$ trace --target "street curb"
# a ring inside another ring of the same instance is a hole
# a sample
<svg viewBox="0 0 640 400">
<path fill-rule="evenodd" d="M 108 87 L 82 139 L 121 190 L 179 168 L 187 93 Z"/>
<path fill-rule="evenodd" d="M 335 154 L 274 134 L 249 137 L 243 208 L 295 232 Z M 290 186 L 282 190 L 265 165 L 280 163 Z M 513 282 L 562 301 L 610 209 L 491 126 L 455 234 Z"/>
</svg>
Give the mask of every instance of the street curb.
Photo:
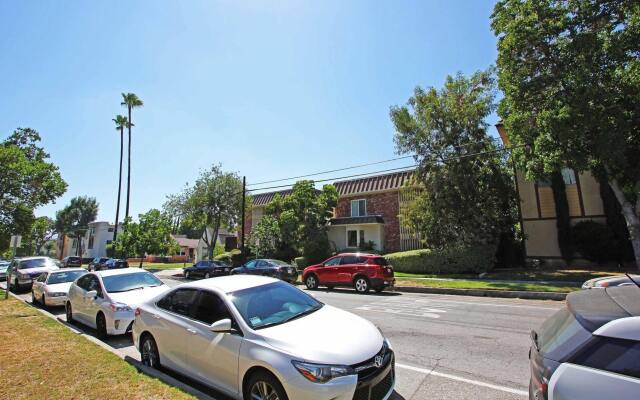
<svg viewBox="0 0 640 400">
<path fill-rule="evenodd" d="M 148 367 L 131 357 L 120 353 L 114 348 L 110 346 L 106 343 L 90 335 L 88 335 L 76 328 L 71 324 L 43 309 L 32 304 L 10 291 L 8 291 L 9 295 L 22 302 L 46 316 L 63 325 L 73 332 L 81 336 L 85 339 L 118 356 L 121 359 L 135 367 L 138 371 L 151 377 L 157 379 L 170 386 L 175 387 L 202 400 L 217 400 L 210 396 L 191 386 L 182 382 L 171 376 L 161 371 Z"/>
<path fill-rule="evenodd" d="M 454 295 L 502 298 L 515 298 L 537 300 L 545 300 L 564 301 L 569 293 L 553 292 L 514 291 L 474 289 L 440 288 L 401 286 L 396 286 L 395 291 L 399 292 Z"/>
</svg>

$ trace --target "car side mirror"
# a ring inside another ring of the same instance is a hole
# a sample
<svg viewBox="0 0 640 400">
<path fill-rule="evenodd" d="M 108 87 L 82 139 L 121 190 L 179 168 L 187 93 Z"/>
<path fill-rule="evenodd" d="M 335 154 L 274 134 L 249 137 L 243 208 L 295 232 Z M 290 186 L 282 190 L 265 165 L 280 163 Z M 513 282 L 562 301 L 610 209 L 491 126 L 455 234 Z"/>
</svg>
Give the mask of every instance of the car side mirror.
<svg viewBox="0 0 640 400">
<path fill-rule="evenodd" d="M 97 291 L 93 290 L 91 291 L 89 291 L 84 294 L 84 298 L 89 299 L 93 299 L 97 297 Z"/>
<path fill-rule="evenodd" d="M 227 318 L 214 322 L 210 327 L 211 332 L 219 333 L 230 333 L 234 331 L 232 327 L 232 323 L 231 319 Z"/>
</svg>

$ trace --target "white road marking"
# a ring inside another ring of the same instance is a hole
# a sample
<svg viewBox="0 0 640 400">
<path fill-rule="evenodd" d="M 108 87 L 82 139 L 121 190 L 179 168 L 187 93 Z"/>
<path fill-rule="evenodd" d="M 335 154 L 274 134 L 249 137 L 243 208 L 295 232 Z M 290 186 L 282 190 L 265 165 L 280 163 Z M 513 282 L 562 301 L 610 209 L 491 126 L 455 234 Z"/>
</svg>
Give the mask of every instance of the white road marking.
<svg viewBox="0 0 640 400">
<path fill-rule="evenodd" d="M 511 308 L 523 308 L 538 309 L 553 310 L 557 310 L 562 307 L 553 308 L 555 307 L 534 306 L 530 305 L 520 305 L 502 304 L 479 302 L 481 301 L 475 302 L 471 302 L 448 300 L 442 300 L 439 299 L 435 300 L 427 300 L 426 302 L 447 303 L 458 304 L 472 305 L 481 306 L 504 307 Z M 424 300 L 421 302 L 425 302 Z"/>
<path fill-rule="evenodd" d="M 355 308 L 357 310 L 379 312 L 394 314 L 400 314 L 406 316 L 424 317 L 437 319 L 440 318 L 440 314 L 447 312 L 446 308 L 452 308 L 455 306 L 450 306 L 444 305 L 444 307 L 433 308 L 425 305 L 424 302 L 408 301 L 405 299 L 393 299 L 386 302 L 369 303 Z"/>
<path fill-rule="evenodd" d="M 440 377 L 457 381 L 501 391 L 512 394 L 523 396 L 528 396 L 528 392 L 525 390 L 521 390 L 499 385 L 497 385 L 480 381 L 465 378 L 454 375 L 443 373 L 429 369 L 421 368 L 402 364 L 396 363 L 397 368 L 405 369 L 421 373 Z"/>
</svg>

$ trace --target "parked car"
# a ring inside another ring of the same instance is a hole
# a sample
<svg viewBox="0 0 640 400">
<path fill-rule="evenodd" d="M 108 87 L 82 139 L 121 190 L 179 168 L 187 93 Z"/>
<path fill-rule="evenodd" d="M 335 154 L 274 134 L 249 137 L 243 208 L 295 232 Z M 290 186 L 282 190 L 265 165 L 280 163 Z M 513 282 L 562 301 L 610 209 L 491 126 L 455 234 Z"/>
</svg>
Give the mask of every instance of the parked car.
<svg viewBox="0 0 640 400">
<path fill-rule="evenodd" d="M 87 269 L 90 271 L 92 271 L 104 269 L 105 263 L 111 258 L 107 257 L 96 257 L 89 263 Z"/>
<path fill-rule="evenodd" d="M 7 274 L 7 270 L 9 266 L 12 263 L 9 261 L 4 260 L 0 261 L 0 281 L 5 281 L 6 279 Z"/>
<path fill-rule="evenodd" d="M 539 330 L 531 332 L 532 344 L 529 355 L 531 368 L 529 398 L 538 400 L 557 399 L 576 399 L 585 400 L 611 398 L 618 400 L 637 399 L 640 392 L 640 288 L 634 285 L 596 290 L 588 290 L 571 293 L 567 297 L 566 306 L 545 321 Z"/>
<path fill-rule="evenodd" d="M 635 287 L 635 283 L 625 275 L 616 275 L 618 276 L 601 277 L 592 279 L 587 281 L 582 285 L 582 289 L 602 288 L 619 286 L 634 285 Z M 636 282 L 640 282 L 640 275 L 630 275 L 632 279 Z"/>
<path fill-rule="evenodd" d="M 90 327 L 96 329 L 98 337 L 103 339 L 110 335 L 124 334 L 130 330 L 134 320 L 134 310 L 136 305 L 168 290 L 168 286 L 152 274 L 139 268 L 130 268 L 91 272 L 76 280 L 70 287 L 66 304 L 66 316 L 68 322 L 77 321 Z"/>
<path fill-rule="evenodd" d="M 258 276 L 229 276 L 183 284 L 139 306 L 133 330 L 134 345 L 139 349 L 143 363 L 154 368 L 166 367 L 219 390 L 236 399 L 373 399 L 380 400 L 389 398 L 395 385 L 394 353 L 388 341 L 372 323 L 358 316 L 322 303 L 295 287 L 273 278 Z"/>
<path fill-rule="evenodd" d="M 44 306 L 63 306 L 66 304 L 68 292 L 71 285 L 76 279 L 87 273 L 86 269 L 80 268 L 73 269 L 69 268 L 65 268 L 56 271 L 44 272 L 34 281 L 31 289 L 32 297 L 32 305 L 37 301 Z"/>
<path fill-rule="evenodd" d="M 62 263 L 65 268 L 74 268 L 81 267 L 82 263 L 82 258 L 75 256 L 68 256 L 63 258 Z"/>
<path fill-rule="evenodd" d="M 109 270 L 114 269 L 129 268 L 129 265 L 126 259 L 118 259 L 110 258 L 112 259 L 108 259 L 101 267 L 96 270 Z"/>
<path fill-rule="evenodd" d="M 53 259 L 48 257 L 24 257 L 24 258 L 15 258 L 7 270 L 7 285 L 9 289 L 15 291 L 23 289 L 30 289 L 34 279 L 44 272 L 47 272 L 59 269 L 61 265 L 59 261 Z"/>
<path fill-rule="evenodd" d="M 395 283 L 393 268 L 383 256 L 373 254 L 353 253 L 343 253 L 330 258 L 320 264 L 310 266 L 304 269 L 302 279 L 308 289 L 312 290 L 316 289 L 320 286 L 325 286 L 330 289 L 337 286 L 352 287 L 359 293 L 368 293 L 373 288 L 376 292 L 380 292 L 389 287 L 393 287 Z"/>
<path fill-rule="evenodd" d="M 297 281 L 298 275 L 297 269 L 293 266 L 283 261 L 271 259 L 255 259 L 246 263 L 242 266 L 235 268 L 230 272 L 233 274 L 245 274 L 269 276 L 291 283 Z"/>
<path fill-rule="evenodd" d="M 204 260 L 183 269 L 184 278 L 189 279 L 197 277 L 202 277 L 206 279 L 213 277 L 220 276 L 229 275 L 231 268 L 230 266 L 222 261 L 213 260 L 213 261 Z"/>
</svg>

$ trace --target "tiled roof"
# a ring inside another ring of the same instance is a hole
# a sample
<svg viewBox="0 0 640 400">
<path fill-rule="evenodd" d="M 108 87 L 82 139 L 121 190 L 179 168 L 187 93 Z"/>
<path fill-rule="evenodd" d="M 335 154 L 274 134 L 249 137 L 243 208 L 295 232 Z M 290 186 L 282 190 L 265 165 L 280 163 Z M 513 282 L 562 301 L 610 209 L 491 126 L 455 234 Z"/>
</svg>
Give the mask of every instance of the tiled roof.
<svg viewBox="0 0 640 400">
<path fill-rule="evenodd" d="M 382 216 L 378 215 L 367 215 L 369 216 L 347 217 L 333 218 L 329 220 L 329 225 L 342 225 L 363 224 L 374 223 L 383 224 L 384 220 Z"/>
<path fill-rule="evenodd" d="M 409 170 L 381 175 L 365 177 L 356 179 L 336 182 L 334 184 L 340 196 L 345 196 L 363 193 L 399 189 L 407 182 L 413 174 L 415 170 Z"/>
<path fill-rule="evenodd" d="M 195 248 L 197 248 L 199 240 L 197 239 L 191 239 L 184 237 L 176 236 L 172 237 L 174 238 L 180 247 Z"/>
<path fill-rule="evenodd" d="M 283 197 L 285 197 L 291 193 L 291 189 L 287 190 L 262 193 L 253 195 L 253 206 L 262 206 L 267 204 L 271 202 L 274 198 L 276 194 L 280 194 Z"/>
</svg>

